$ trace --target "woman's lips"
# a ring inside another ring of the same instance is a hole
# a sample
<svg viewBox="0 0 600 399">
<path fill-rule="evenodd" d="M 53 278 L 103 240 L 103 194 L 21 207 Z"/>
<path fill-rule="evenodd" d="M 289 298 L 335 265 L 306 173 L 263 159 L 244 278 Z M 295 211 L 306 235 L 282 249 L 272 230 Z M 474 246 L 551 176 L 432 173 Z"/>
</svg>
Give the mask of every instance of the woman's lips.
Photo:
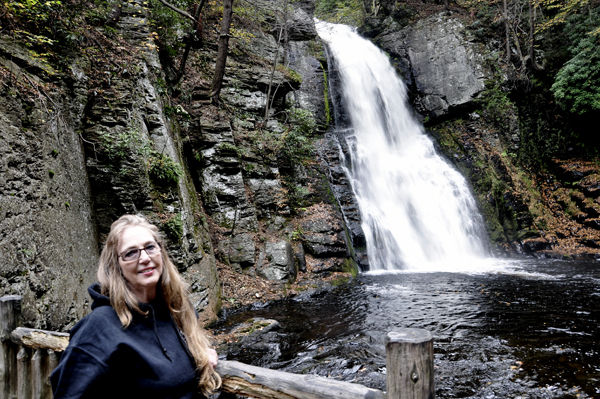
<svg viewBox="0 0 600 399">
<path fill-rule="evenodd" d="M 148 275 L 152 273 L 155 269 L 154 267 L 150 267 L 152 268 L 147 268 L 143 269 L 138 272 L 140 274 Z"/>
</svg>

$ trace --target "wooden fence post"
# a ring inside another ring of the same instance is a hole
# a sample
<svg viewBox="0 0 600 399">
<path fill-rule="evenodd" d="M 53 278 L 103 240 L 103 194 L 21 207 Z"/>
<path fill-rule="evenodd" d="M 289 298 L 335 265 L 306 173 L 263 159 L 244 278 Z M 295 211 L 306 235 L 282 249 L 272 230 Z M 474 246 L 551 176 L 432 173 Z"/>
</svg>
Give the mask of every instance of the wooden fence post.
<svg viewBox="0 0 600 399">
<path fill-rule="evenodd" d="M 386 367 L 387 399 L 435 399 L 434 381 L 433 336 L 428 330 L 408 328 L 388 333 L 385 340 L 386 348 Z"/>
<path fill-rule="evenodd" d="M 34 351 L 31 362 L 31 375 L 32 395 L 32 399 L 44 399 L 52 397 L 50 393 L 51 389 L 49 382 L 49 376 L 52 370 L 49 369 L 49 357 L 46 349 L 39 348 Z"/>
<path fill-rule="evenodd" d="M 12 331 L 20 325 L 21 321 L 21 296 L 12 295 L 6 296 L 0 298 L 0 397 L 8 399 L 16 399 L 17 395 L 16 386 L 17 388 L 17 353 L 18 347 L 11 342 L 10 336 Z"/>
<path fill-rule="evenodd" d="M 21 346 L 19 351 L 17 355 L 17 371 L 18 377 L 17 390 L 19 399 L 24 398 L 31 398 L 32 391 L 31 380 L 31 354 L 32 350 L 29 348 Z"/>
</svg>

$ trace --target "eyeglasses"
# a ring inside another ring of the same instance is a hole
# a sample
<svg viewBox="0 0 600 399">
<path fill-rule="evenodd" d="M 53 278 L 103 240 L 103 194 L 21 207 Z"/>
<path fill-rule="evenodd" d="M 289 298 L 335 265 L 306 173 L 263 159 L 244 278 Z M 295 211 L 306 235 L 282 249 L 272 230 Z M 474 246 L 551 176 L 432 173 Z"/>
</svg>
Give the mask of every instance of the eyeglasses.
<svg viewBox="0 0 600 399">
<path fill-rule="evenodd" d="M 156 243 L 150 243 L 143 248 L 139 248 L 129 249 L 119 255 L 122 260 L 126 262 L 134 261 L 139 259 L 142 250 L 145 251 L 148 256 L 152 256 L 161 252 L 160 244 Z"/>
</svg>

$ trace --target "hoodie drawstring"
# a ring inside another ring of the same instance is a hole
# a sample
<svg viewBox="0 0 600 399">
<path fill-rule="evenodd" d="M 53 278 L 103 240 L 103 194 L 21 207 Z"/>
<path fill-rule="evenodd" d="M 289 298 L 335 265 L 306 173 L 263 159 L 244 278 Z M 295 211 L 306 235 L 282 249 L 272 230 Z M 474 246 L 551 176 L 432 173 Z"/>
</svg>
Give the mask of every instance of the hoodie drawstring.
<svg viewBox="0 0 600 399">
<path fill-rule="evenodd" d="M 167 350 L 162 343 L 160 339 L 160 337 L 157 330 L 157 326 L 155 314 L 154 310 L 152 306 L 148 306 L 152 314 L 153 323 L 154 331 L 155 335 L 160 346 L 161 347 L 164 354 L 169 361 L 172 362 L 172 360 L 168 354 Z"/>
</svg>

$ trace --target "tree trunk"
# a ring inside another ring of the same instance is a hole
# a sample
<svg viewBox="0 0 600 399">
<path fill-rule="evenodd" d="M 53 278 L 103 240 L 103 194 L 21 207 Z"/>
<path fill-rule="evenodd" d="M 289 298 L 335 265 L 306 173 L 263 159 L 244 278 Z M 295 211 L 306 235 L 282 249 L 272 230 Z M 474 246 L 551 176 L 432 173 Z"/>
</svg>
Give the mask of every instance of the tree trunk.
<svg viewBox="0 0 600 399">
<path fill-rule="evenodd" d="M 195 20 L 192 24 L 190 33 L 188 34 L 186 46 L 180 64 L 179 70 L 176 76 L 174 84 L 178 84 L 184 73 L 185 67 L 192 43 L 194 41 L 194 37 L 197 33 L 199 29 L 200 22 L 199 18 L 200 18 L 201 11 L 204 5 L 205 0 L 201 0 L 199 4 L 196 8 L 194 16 Z"/>
<path fill-rule="evenodd" d="M 269 101 L 272 87 L 272 83 L 274 78 L 274 73 L 276 69 L 279 53 L 279 45 L 281 41 L 284 27 L 283 28 L 283 24 L 280 29 L 279 36 L 277 44 L 277 48 L 269 82 L 269 83 L 266 100 L 264 120 L 265 122 L 265 125 L 268 120 L 269 108 L 270 110 Z"/>
<path fill-rule="evenodd" d="M 515 29 L 513 28 L 512 27 L 513 38 L 514 36 L 515 45 L 517 52 L 518 57 L 522 67 L 525 67 L 525 61 L 522 53 L 518 36 Z"/>
<path fill-rule="evenodd" d="M 224 3 L 223 15 L 221 28 L 221 32 L 219 38 L 218 50 L 216 62 L 215 73 L 212 85 L 212 90 L 210 94 L 213 104 L 220 104 L 220 93 L 225 70 L 229 39 L 229 34 L 233 11 L 233 0 L 225 0 Z"/>
<path fill-rule="evenodd" d="M 535 29 L 534 29 L 536 21 L 535 8 L 536 10 L 535 4 L 533 4 L 533 0 L 529 0 L 529 15 L 530 33 L 529 56 L 533 70 L 538 70 L 544 69 L 538 65 L 535 59 L 534 46 L 534 35 Z"/>
<path fill-rule="evenodd" d="M 508 11 L 507 0 L 503 0 L 504 14 L 505 27 L 506 37 L 506 64 L 510 64 L 511 57 L 510 48 L 510 29 L 508 15 Z"/>
</svg>

